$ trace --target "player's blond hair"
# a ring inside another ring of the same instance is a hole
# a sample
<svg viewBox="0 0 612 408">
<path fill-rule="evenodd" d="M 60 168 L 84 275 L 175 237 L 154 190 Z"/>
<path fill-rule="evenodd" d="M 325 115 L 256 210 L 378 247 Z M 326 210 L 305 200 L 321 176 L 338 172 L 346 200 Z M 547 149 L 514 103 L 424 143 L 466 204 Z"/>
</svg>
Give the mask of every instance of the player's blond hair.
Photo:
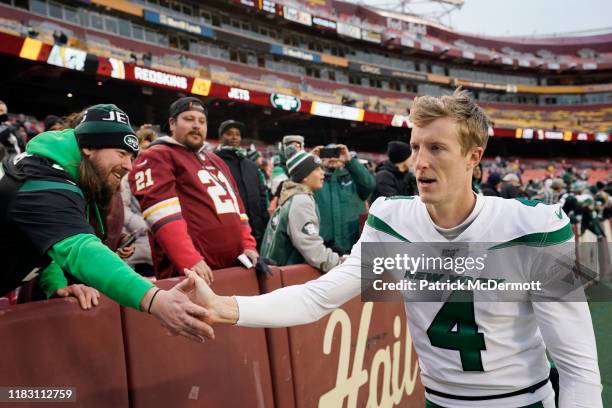
<svg viewBox="0 0 612 408">
<path fill-rule="evenodd" d="M 486 114 L 475 102 L 468 91 L 457 88 L 452 95 L 447 95 L 439 97 L 429 96 L 416 97 L 410 110 L 410 119 L 415 126 L 423 128 L 437 119 L 449 117 L 456 122 L 463 154 L 467 154 L 473 147 L 481 147 L 486 148 L 488 137 L 488 132 L 490 121 Z"/>
</svg>

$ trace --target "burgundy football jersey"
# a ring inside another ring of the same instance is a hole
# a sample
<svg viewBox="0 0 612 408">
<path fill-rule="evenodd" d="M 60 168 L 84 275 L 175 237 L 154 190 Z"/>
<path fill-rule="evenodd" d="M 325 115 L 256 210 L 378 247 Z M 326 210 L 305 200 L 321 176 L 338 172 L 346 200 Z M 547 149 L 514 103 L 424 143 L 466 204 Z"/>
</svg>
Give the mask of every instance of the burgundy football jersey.
<svg viewBox="0 0 612 408">
<path fill-rule="evenodd" d="M 150 240 L 156 275 L 159 279 L 181 274 L 184 268 L 190 267 L 202 258 L 213 270 L 234 266 L 237 258 L 246 248 L 255 248 L 255 242 L 252 237 L 242 202 L 230 171 L 222 160 L 213 153 L 190 151 L 171 138 L 165 137 L 148 149 L 140 153 L 128 178 L 131 189 L 141 206 L 144 218 L 150 229 Z M 244 232 L 248 227 L 248 237 Z"/>
</svg>

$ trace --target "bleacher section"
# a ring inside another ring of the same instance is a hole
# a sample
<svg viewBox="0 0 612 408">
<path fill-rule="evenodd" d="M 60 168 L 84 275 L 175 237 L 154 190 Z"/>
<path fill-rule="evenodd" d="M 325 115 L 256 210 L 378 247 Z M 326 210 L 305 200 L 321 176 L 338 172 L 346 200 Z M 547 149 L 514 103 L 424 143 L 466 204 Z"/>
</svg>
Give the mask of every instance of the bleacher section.
<svg viewBox="0 0 612 408">
<path fill-rule="evenodd" d="M 49 44 L 53 43 L 52 32 L 58 28 L 69 36 L 69 46 L 81 49 L 98 56 L 117 59 L 127 63 L 143 64 L 141 56 L 150 52 L 151 60 L 148 66 L 158 70 L 192 77 L 209 79 L 216 83 L 264 92 L 274 92 L 298 97 L 304 100 L 325 102 L 338 105 L 347 105 L 366 110 L 391 115 L 407 115 L 416 93 L 412 93 L 337 82 L 292 74 L 192 53 L 185 51 L 108 34 L 89 28 L 85 28 L 11 8 L 0 6 L 6 12 L 0 20 L 0 31 L 21 36 L 27 31 L 21 22 L 26 21 L 39 32 L 37 39 Z M 612 127 L 612 108 L 608 105 L 557 106 L 553 109 L 524 105 L 481 102 L 497 127 L 513 129 L 519 127 L 593 133 L 600 132 L 609 132 Z M 431 74 L 423 77 L 438 83 L 446 83 L 450 90 L 454 84 L 470 87 L 487 86 L 487 83 L 462 82 L 447 76 Z M 426 89 L 426 83 L 418 87 L 429 94 L 433 89 Z M 523 85 L 527 88 L 538 88 L 533 85 Z"/>
</svg>

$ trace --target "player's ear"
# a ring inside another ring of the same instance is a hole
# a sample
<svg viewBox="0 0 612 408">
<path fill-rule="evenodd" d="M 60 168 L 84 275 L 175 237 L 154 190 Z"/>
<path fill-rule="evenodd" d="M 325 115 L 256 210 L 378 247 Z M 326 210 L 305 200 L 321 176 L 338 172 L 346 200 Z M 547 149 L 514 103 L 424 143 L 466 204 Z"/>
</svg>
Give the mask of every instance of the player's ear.
<svg viewBox="0 0 612 408">
<path fill-rule="evenodd" d="M 478 165 L 479 164 L 482 158 L 484 152 L 484 148 L 479 146 L 472 148 L 468 158 L 468 167 L 472 168 Z"/>
</svg>

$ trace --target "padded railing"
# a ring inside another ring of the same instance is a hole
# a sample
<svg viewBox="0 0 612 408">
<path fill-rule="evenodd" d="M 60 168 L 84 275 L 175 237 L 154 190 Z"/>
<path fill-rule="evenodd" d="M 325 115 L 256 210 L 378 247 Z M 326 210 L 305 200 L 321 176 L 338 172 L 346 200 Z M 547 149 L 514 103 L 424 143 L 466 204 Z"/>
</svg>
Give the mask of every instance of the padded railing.
<svg viewBox="0 0 612 408">
<path fill-rule="evenodd" d="M 59 299 L 0 308 L 0 385 L 20 387 L 74 387 L 76 391 L 76 406 L 99 407 L 317 407 L 356 406 L 377 405 L 390 398 L 401 401 L 400 406 L 423 406 L 424 393 L 418 375 L 418 364 L 406 326 L 403 305 L 399 303 L 364 303 L 357 297 L 318 322 L 286 329 L 254 329 L 220 325 L 215 327 L 216 340 L 200 344 L 169 335 L 152 316 L 124 308 L 103 297 L 99 306 L 84 312 L 73 299 Z M 255 295 L 317 278 L 321 273 L 305 264 L 273 269 L 273 277 L 257 277 L 252 269 L 234 268 L 215 271 L 214 290 L 219 294 Z M 181 279 L 158 281 L 157 286 L 169 288 Z M 21 407 L 40 405 L 20 403 Z"/>
</svg>

